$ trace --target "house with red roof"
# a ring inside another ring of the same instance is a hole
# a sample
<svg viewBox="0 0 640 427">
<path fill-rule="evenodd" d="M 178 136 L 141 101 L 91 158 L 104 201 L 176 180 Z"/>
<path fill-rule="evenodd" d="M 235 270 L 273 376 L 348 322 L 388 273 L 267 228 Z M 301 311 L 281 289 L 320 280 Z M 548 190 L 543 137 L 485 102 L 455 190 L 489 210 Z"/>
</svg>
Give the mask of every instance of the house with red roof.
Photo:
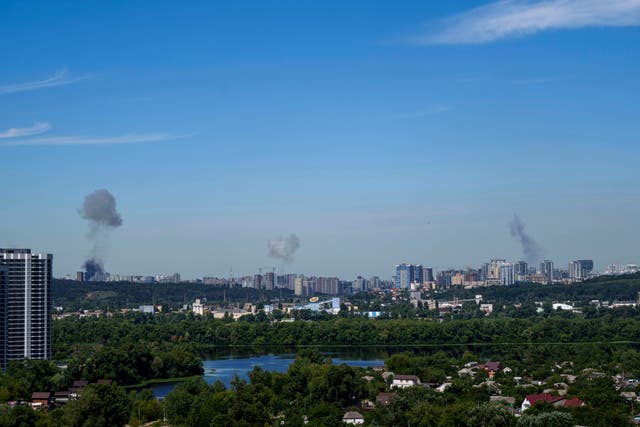
<svg viewBox="0 0 640 427">
<path fill-rule="evenodd" d="M 557 407 L 580 407 L 586 404 L 578 398 L 574 397 L 569 399 L 563 396 L 555 396 L 545 393 L 541 394 L 537 394 L 527 395 L 523 402 L 521 406 L 521 411 L 523 412 L 536 404 L 540 402 L 545 402 Z"/>
</svg>

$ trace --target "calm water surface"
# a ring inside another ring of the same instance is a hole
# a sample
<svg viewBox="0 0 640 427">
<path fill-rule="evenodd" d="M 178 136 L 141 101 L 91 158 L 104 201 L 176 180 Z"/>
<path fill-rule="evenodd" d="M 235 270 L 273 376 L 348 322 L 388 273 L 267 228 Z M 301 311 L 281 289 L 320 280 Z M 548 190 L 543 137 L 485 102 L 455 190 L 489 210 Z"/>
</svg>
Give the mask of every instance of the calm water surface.
<svg viewBox="0 0 640 427">
<path fill-rule="evenodd" d="M 248 374 L 254 367 L 259 366 L 265 371 L 286 372 L 289 366 L 295 360 L 295 354 L 269 354 L 260 356 L 244 357 L 234 357 L 232 356 L 214 360 L 203 360 L 204 378 L 207 383 L 212 384 L 219 380 L 229 389 L 231 382 L 236 375 L 248 382 Z M 363 367 L 383 365 L 385 360 L 377 358 L 372 359 L 360 358 L 354 358 L 332 357 L 332 362 L 337 365 L 345 363 L 350 366 L 359 367 Z M 152 389 L 156 397 L 163 398 L 175 387 L 176 383 L 153 384 Z"/>
</svg>

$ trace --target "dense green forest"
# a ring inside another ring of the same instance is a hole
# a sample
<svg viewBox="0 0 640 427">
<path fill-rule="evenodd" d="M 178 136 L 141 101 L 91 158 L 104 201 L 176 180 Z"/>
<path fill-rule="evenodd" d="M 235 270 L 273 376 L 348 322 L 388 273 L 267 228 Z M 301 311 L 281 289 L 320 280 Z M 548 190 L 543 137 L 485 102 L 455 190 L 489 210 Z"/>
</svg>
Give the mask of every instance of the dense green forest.
<svg viewBox="0 0 640 427">
<path fill-rule="evenodd" d="M 556 313 L 523 319 L 500 319 L 484 318 L 439 322 L 428 319 L 377 319 L 332 317 L 311 321 L 278 322 L 264 315 L 246 316 L 235 322 L 230 319 L 215 319 L 211 316 L 196 317 L 190 313 L 175 313 L 157 316 L 134 314 L 83 318 L 71 317 L 55 321 L 54 344 L 57 358 L 66 358 L 77 345 L 100 343 L 111 346 L 133 346 L 144 343 L 174 343 L 199 347 L 213 347 L 271 345 L 342 345 L 346 346 L 361 345 L 444 345 L 486 343 L 558 343 L 636 341 L 640 336 L 640 317 L 631 315 L 627 312 L 606 311 L 605 315 L 593 318 L 587 318 L 569 313 Z"/>
</svg>

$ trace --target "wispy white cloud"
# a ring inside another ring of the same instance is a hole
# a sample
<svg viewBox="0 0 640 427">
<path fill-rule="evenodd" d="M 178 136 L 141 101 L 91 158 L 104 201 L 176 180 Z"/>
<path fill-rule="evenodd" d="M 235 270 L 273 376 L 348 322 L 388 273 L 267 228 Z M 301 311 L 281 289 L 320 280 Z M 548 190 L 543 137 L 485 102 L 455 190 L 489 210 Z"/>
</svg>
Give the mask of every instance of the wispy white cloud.
<svg viewBox="0 0 640 427">
<path fill-rule="evenodd" d="M 46 132 L 51 129 L 50 124 L 45 122 L 35 122 L 32 127 L 20 128 L 10 128 L 4 131 L 0 131 L 0 139 L 16 138 L 35 135 L 40 134 Z"/>
<path fill-rule="evenodd" d="M 65 136 L 19 139 L 12 139 L 0 142 L 0 146 L 63 146 L 86 145 L 112 145 L 157 142 L 188 137 L 193 134 L 187 134 L 177 135 L 165 133 L 149 133 L 145 134 L 131 134 L 118 136 L 102 137 Z"/>
<path fill-rule="evenodd" d="M 475 8 L 453 16 L 427 29 L 425 33 L 414 37 L 406 38 L 405 42 L 417 44 L 476 44 L 489 43 L 501 39 L 519 37 L 549 30 L 572 29 L 587 27 L 619 27 L 640 25 L 640 0 L 548 0 L 542 1 L 504 0 Z"/>
<path fill-rule="evenodd" d="M 91 78 L 87 75 L 73 77 L 69 75 L 66 69 L 57 72 L 50 77 L 40 80 L 11 84 L 0 86 L 0 95 L 41 89 L 51 87 L 67 85 Z"/>
<path fill-rule="evenodd" d="M 423 117 L 443 113 L 451 110 L 451 107 L 444 105 L 435 105 L 421 110 L 412 112 L 395 114 L 387 116 L 387 120 L 393 120 L 410 119 Z"/>
</svg>

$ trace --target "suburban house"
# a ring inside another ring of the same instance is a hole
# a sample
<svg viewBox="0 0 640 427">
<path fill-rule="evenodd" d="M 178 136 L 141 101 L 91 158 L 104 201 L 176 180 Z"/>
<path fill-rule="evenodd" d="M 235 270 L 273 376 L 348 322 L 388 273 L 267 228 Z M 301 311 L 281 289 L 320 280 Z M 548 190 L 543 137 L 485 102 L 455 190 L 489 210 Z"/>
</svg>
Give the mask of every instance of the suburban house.
<svg viewBox="0 0 640 427">
<path fill-rule="evenodd" d="M 439 386 L 435 388 L 436 391 L 441 393 L 445 392 L 448 388 L 452 386 L 452 383 L 450 382 L 445 382 Z"/>
<path fill-rule="evenodd" d="M 360 425 L 364 424 L 364 419 L 363 415 L 356 411 L 349 411 L 344 414 L 344 415 L 342 419 L 343 423 L 347 424 L 351 424 Z"/>
<path fill-rule="evenodd" d="M 89 381 L 85 380 L 76 380 L 72 382 L 72 387 L 76 388 L 83 389 L 87 387 L 89 383 Z"/>
<path fill-rule="evenodd" d="M 572 408 L 585 406 L 585 403 L 577 397 L 572 397 L 574 398 L 564 400 L 564 401 L 561 406 L 568 407 L 572 407 Z"/>
<path fill-rule="evenodd" d="M 561 396 L 553 396 L 549 394 L 543 393 L 545 394 L 535 394 L 526 396 L 521 406 L 521 411 L 525 411 L 536 404 L 540 402 L 546 402 L 554 406 L 559 407 L 580 407 L 585 405 L 583 401 L 576 397 L 569 399 L 565 397 Z"/>
<path fill-rule="evenodd" d="M 51 402 L 51 392 L 35 392 L 32 394 L 31 405 L 34 409 L 48 409 Z"/>
<path fill-rule="evenodd" d="M 489 361 L 491 362 L 487 362 L 480 366 L 486 371 L 489 372 L 499 372 L 502 368 L 502 366 L 500 362 L 493 362 Z"/>
<path fill-rule="evenodd" d="M 384 392 L 380 392 L 376 397 L 376 403 L 380 405 L 384 405 L 385 406 L 391 403 L 391 401 L 395 398 L 396 394 L 394 393 Z"/>
<path fill-rule="evenodd" d="M 639 401 L 638 397 L 636 393 L 632 391 L 626 391 L 620 393 L 620 396 L 628 402 Z"/>
<path fill-rule="evenodd" d="M 420 380 L 417 376 L 413 375 L 394 375 L 391 386 L 393 388 L 406 388 L 415 386 L 420 384 Z"/>
<path fill-rule="evenodd" d="M 63 391 L 56 391 L 54 394 L 54 399 L 55 403 L 60 404 L 64 404 L 68 403 L 70 397 L 70 393 L 67 389 Z"/>
<path fill-rule="evenodd" d="M 474 377 L 475 375 L 475 369 L 465 367 L 457 371 L 458 376 L 460 377 L 467 376 Z"/>
</svg>

